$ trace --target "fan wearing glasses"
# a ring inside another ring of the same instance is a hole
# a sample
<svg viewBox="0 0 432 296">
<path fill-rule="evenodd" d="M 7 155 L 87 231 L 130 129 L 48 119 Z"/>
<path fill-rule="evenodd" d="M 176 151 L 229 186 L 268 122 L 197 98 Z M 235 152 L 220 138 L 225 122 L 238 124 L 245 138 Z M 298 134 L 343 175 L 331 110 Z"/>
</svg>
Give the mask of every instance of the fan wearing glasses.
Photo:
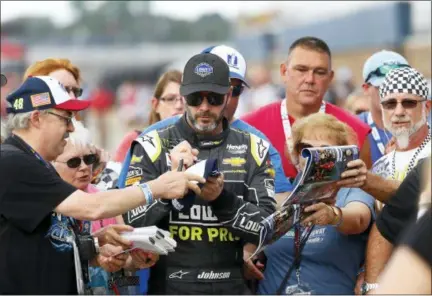
<svg viewBox="0 0 432 296">
<path fill-rule="evenodd" d="M 387 75 L 379 90 L 381 100 L 382 116 L 384 127 L 392 133 L 396 140 L 395 146 L 395 150 L 379 159 L 373 166 L 372 171 L 384 177 L 384 178 L 402 181 L 410 170 L 415 166 L 419 159 L 425 158 L 430 155 L 431 142 L 430 129 L 427 123 L 427 117 L 430 113 L 431 107 L 431 102 L 428 98 L 429 90 L 427 83 L 423 75 L 416 70 L 412 68 L 405 67 L 392 70 Z"/>
<path fill-rule="evenodd" d="M 301 232 L 304 226 L 315 226 L 301 254 L 300 267 L 292 273 L 283 291 L 287 290 L 291 294 L 314 291 L 314 294 L 343 294 L 350 295 L 354 293 L 356 274 L 365 257 L 366 241 L 370 226 L 374 219 L 374 198 L 358 188 L 348 188 L 344 187 L 337 192 L 335 205 L 331 205 L 321 202 L 305 208 L 311 215 L 302 221 Z M 302 149 L 310 147 L 322 147 L 357 144 L 355 133 L 349 126 L 329 114 L 316 113 L 295 121 L 292 132 L 294 149 L 291 155 L 296 168 L 301 172 L 305 165 L 305 160 L 301 155 Z M 267 258 L 264 275 L 264 279 L 260 281 L 258 294 L 275 294 L 294 261 L 296 249 L 295 248 L 295 231 L 291 231 L 274 243 L 268 246 L 264 252 Z"/>
<path fill-rule="evenodd" d="M 94 193 L 98 191 L 94 185 L 90 184 L 92 176 L 93 165 L 97 162 L 98 158 L 95 147 L 91 144 L 90 133 L 80 122 L 74 120 L 74 125 L 75 131 L 69 134 L 66 145 L 63 152 L 53 163 L 54 167 L 62 179 L 76 188 L 84 191 L 88 193 Z M 127 248 L 131 247 L 130 241 L 123 239 L 118 233 L 124 231 L 131 231 L 132 227 L 124 225 L 115 225 L 119 222 L 114 218 L 92 221 L 92 232 L 94 236 L 98 237 L 100 241 L 104 241 L 112 245 Z M 103 268 L 108 271 L 116 271 L 122 268 L 126 269 L 145 268 L 153 265 L 158 258 L 157 254 L 150 254 L 137 249 L 135 252 L 130 252 L 130 256 L 116 257 L 109 263 L 99 260 Z M 94 270 L 89 271 L 92 274 Z"/>
<path fill-rule="evenodd" d="M 66 140 L 67 143 L 62 154 L 59 155 L 53 163 L 55 168 L 62 178 L 64 180 L 75 187 L 82 190 L 86 190 L 91 182 L 93 165 L 97 160 L 96 152 L 91 149 L 90 145 L 86 144 L 85 140 L 81 139 L 77 131 L 77 126 L 81 124 L 78 122 L 74 123 L 75 130 Z M 85 138 L 86 135 L 80 136 Z"/>
<path fill-rule="evenodd" d="M 368 137 L 370 144 L 370 152 L 373 163 L 387 153 L 391 144 L 392 135 L 390 131 L 385 129 L 382 117 L 382 111 L 380 102 L 379 89 L 380 86 L 384 81 L 386 74 L 393 69 L 404 67 L 409 67 L 408 62 L 404 57 L 397 53 L 392 51 L 383 50 L 374 54 L 367 59 L 363 67 L 363 76 L 364 82 L 362 86 L 363 91 L 366 96 L 369 97 L 369 112 L 364 112 L 358 115 L 360 119 L 371 127 L 373 132 L 368 135 Z"/>
<path fill-rule="evenodd" d="M 431 153 L 431 132 L 427 122 L 427 115 L 430 114 L 431 104 L 428 85 L 423 75 L 413 68 L 406 67 L 392 70 L 386 75 L 385 80 L 381 85 L 379 91 L 382 109 L 384 126 L 396 137 L 395 149 L 378 160 L 372 168 L 372 174 L 399 184 L 421 159 L 428 157 Z M 365 293 L 377 288 L 378 277 L 390 257 L 393 246 L 381 233 L 375 224 L 371 229 L 366 256 L 365 281 L 362 288 Z M 415 198 L 410 195 L 405 198 Z"/>
<path fill-rule="evenodd" d="M 79 68 L 73 64 L 68 59 L 54 58 L 49 58 L 44 60 L 36 62 L 28 67 L 25 73 L 23 78 L 24 80 L 30 76 L 48 76 L 52 77 L 56 79 L 61 83 L 62 83 L 71 98 L 79 98 L 82 94 L 84 90 L 80 87 L 81 77 L 81 73 Z"/>
</svg>

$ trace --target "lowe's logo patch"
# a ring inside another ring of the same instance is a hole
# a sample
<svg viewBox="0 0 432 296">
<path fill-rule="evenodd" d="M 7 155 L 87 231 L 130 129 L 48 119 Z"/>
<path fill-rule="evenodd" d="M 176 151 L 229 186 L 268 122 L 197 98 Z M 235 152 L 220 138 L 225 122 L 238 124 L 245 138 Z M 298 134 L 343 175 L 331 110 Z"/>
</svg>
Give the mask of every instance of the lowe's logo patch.
<svg viewBox="0 0 432 296">
<path fill-rule="evenodd" d="M 213 74 L 213 67 L 211 66 L 207 63 L 199 63 L 195 68 L 194 73 L 204 78 L 205 77 L 209 75 Z"/>
</svg>

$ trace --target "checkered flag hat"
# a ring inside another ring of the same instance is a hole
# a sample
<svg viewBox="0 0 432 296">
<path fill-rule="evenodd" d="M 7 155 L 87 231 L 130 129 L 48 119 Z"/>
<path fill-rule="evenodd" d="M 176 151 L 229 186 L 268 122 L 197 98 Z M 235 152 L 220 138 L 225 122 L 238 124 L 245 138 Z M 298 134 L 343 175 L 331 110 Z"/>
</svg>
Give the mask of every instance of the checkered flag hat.
<svg viewBox="0 0 432 296">
<path fill-rule="evenodd" d="M 426 80 L 422 74 L 416 70 L 410 67 L 404 67 L 391 70 L 386 76 L 384 82 L 380 85 L 379 91 L 380 99 L 383 100 L 388 94 L 401 93 L 413 94 L 414 95 L 419 96 L 425 99 L 428 99 L 430 91 Z"/>
</svg>

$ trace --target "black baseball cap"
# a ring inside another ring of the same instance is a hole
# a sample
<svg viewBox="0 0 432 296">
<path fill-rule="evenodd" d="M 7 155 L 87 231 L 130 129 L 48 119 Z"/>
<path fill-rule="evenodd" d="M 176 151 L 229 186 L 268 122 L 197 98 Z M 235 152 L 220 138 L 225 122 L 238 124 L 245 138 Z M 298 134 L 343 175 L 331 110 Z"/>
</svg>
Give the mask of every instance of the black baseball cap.
<svg viewBox="0 0 432 296">
<path fill-rule="evenodd" d="M 7 83 L 7 79 L 5 75 L 3 74 L 1 74 L 1 87 L 5 86 Z"/>
<path fill-rule="evenodd" d="M 217 55 L 209 53 L 203 53 L 193 56 L 186 64 L 183 73 L 182 84 L 181 82 L 180 93 L 182 96 L 186 96 L 192 93 L 203 91 L 207 91 L 222 94 L 227 94 L 230 88 L 230 72 L 227 63 Z"/>
</svg>

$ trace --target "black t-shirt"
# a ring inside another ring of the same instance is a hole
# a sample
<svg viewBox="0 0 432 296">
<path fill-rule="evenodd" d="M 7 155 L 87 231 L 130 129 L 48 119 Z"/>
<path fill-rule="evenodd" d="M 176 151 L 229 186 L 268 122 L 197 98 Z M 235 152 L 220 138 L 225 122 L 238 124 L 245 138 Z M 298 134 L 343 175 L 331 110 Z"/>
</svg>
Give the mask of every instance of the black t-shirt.
<svg viewBox="0 0 432 296">
<path fill-rule="evenodd" d="M 406 231 L 401 241 L 401 245 L 407 245 L 432 267 L 432 236 L 431 213 L 430 208 L 417 222 L 412 224 Z"/>
<path fill-rule="evenodd" d="M 60 251 L 58 249 L 65 246 L 61 241 L 55 240 L 53 236 L 60 235 L 59 228 L 52 229 L 55 224 L 51 222 L 62 216 L 52 214 L 53 209 L 77 189 L 63 181 L 53 168 L 49 168 L 30 151 L 22 140 L 14 136 L 5 141 L 1 148 L 0 163 L 0 294 L 77 294 L 73 255 L 72 250 Z M 59 231 L 53 234 L 48 231 Z"/>
<path fill-rule="evenodd" d="M 405 178 L 394 195 L 390 199 L 388 203 L 384 207 L 376 222 L 377 227 L 383 237 L 393 244 L 395 244 L 404 228 L 408 226 L 413 221 L 415 221 L 417 215 L 419 198 L 421 191 L 421 183 L 424 166 L 427 162 L 423 158 Z"/>
</svg>

